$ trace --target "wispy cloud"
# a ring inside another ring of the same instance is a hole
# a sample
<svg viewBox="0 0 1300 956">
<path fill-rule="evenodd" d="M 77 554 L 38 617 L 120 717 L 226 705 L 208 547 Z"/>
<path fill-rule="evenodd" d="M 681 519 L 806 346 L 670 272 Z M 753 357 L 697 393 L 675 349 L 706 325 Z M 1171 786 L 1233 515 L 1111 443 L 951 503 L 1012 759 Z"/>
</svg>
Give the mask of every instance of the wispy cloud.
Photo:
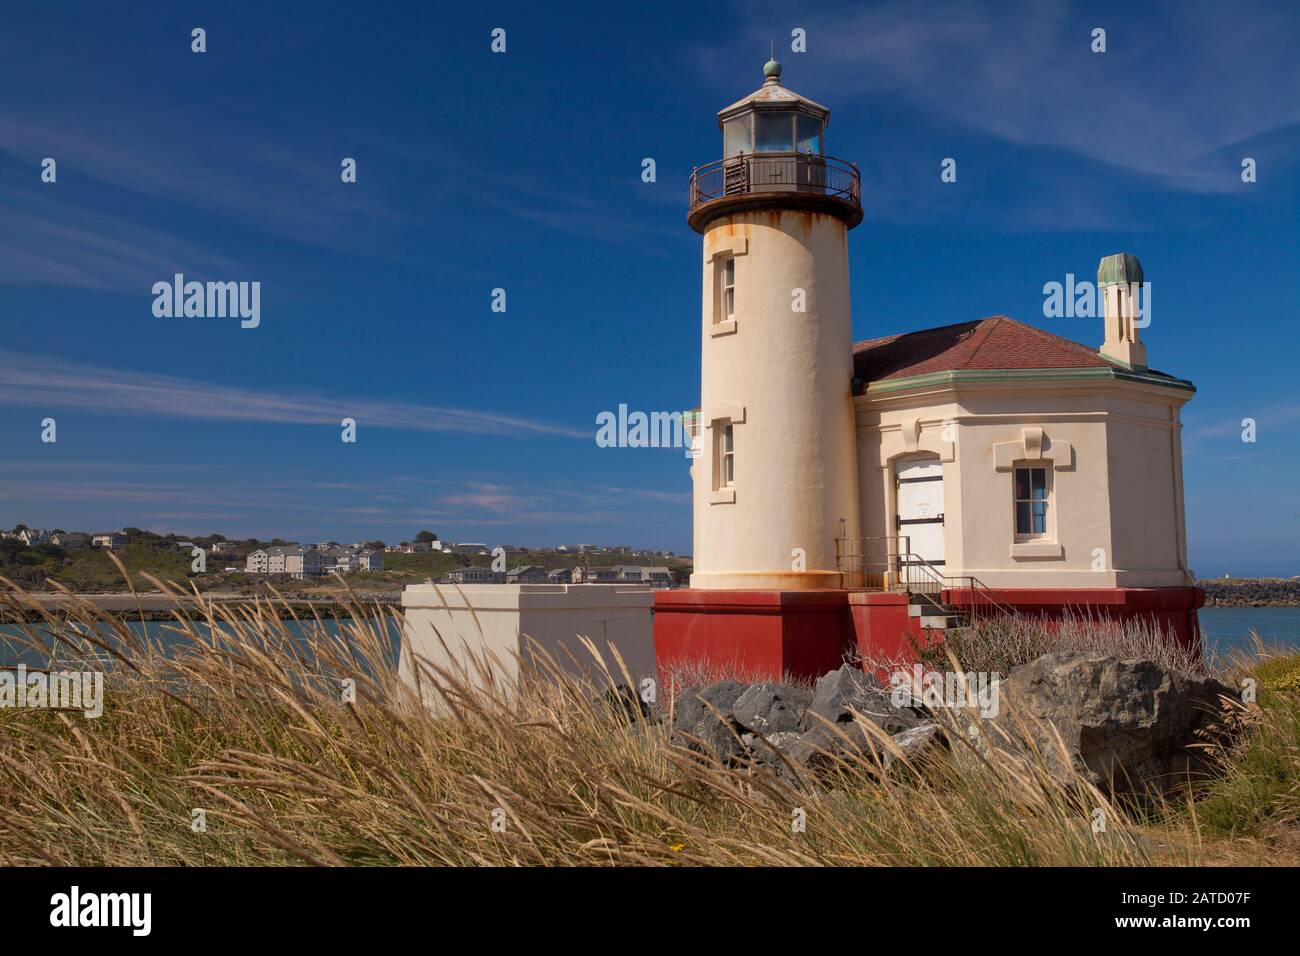
<svg viewBox="0 0 1300 956">
<path fill-rule="evenodd" d="M 809 35 L 808 71 L 841 102 L 853 93 L 887 106 L 912 108 L 919 118 L 1030 147 L 1056 149 L 1131 172 L 1170 191 L 1224 192 L 1240 188 L 1238 157 L 1223 152 L 1249 142 L 1281 154 L 1283 143 L 1259 143 L 1271 133 L 1300 125 L 1300 60 L 1295 55 L 1300 5 L 1242 1 L 1230 4 L 1167 3 L 1110 14 L 1060 0 L 1016 0 L 991 6 L 955 0 L 890 0 L 860 7 L 830 6 L 797 18 Z M 729 47 L 765 48 L 773 23 L 790 20 L 783 6 L 744 5 L 749 24 L 741 40 L 729 39 Z M 702 68 L 712 74 L 731 69 L 730 60 L 714 51 L 701 55 Z M 1092 27 L 1106 27 L 1108 52 L 1094 55 L 1090 48 Z"/>
<path fill-rule="evenodd" d="M 0 352 L 0 403 L 28 406 L 78 408 L 104 413 L 154 417 L 337 426 L 343 418 L 353 418 L 360 427 L 375 427 L 427 432 L 454 432 L 507 437 L 549 436 L 591 439 L 591 432 L 515 416 L 454 407 L 232 387 L 183 378 L 78 365 L 55 358 Z"/>
<path fill-rule="evenodd" d="M 60 103 L 56 117 L 47 105 L 16 98 L 0 107 L 0 157 L 20 173 L 0 193 L 6 212 L 0 219 L 0 281 L 128 292 L 177 271 L 202 275 L 245 275 L 249 269 L 217 251 L 214 226 L 275 236 L 306 246 L 400 260 L 412 255 L 396 230 L 418 220 L 378 182 L 363 190 L 339 188 L 340 143 L 374 142 L 367 130 L 337 131 L 217 101 L 200 110 L 178 108 L 160 96 L 142 96 L 123 108 L 107 110 L 87 100 Z M 35 185 L 45 156 L 58 161 L 58 187 Z M 199 231 L 174 225 L 198 219 L 208 227 Z"/>
<path fill-rule="evenodd" d="M 547 524 L 611 528 L 654 528 L 688 505 L 689 496 L 648 489 L 606 487 L 587 492 L 563 486 L 539 486 L 534 480 L 513 484 L 495 480 L 432 481 L 433 488 L 417 482 L 405 482 L 405 494 L 388 495 L 381 504 L 369 486 L 354 489 L 332 482 L 307 480 L 293 485 L 265 484 L 237 469 L 216 468 L 202 480 L 184 478 L 143 481 L 120 480 L 100 474 L 64 475 L 63 464 L 24 462 L 2 470 L 22 472 L 20 478 L 0 480 L 0 505 L 9 524 L 22 520 L 44 526 L 80 529 L 71 512 L 95 515 L 85 522 L 96 529 L 131 525 L 159 530 L 159 522 L 186 521 L 183 529 L 167 523 L 168 530 L 196 534 L 219 531 L 228 535 L 319 539 L 333 534 L 340 525 L 358 528 L 357 535 L 410 535 L 415 527 L 459 528 L 478 538 L 489 529 L 518 529 Z"/>
<path fill-rule="evenodd" d="M 33 204 L 27 195 L 12 187 L 0 188 L 0 201 L 7 209 L 0 223 L 0 282 L 19 284 L 42 284 L 106 291 L 142 293 L 161 277 L 180 271 L 192 275 L 244 275 L 248 270 L 199 244 L 166 231 L 141 226 L 122 215 L 101 212 L 61 200 L 53 193 L 41 204 Z"/>
<path fill-rule="evenodd" d="M 1208 439 L 1232 437 L 1239 440 L 1245 427 L 1241 422 L 1246 418 L 1250 418 L 1255 422 L 1257 435 L 1261 440 L 1273 427 L 1289 425 L 1300 419 L 1300 404 L 1270 406 L 1251 413 L 1244 413 L 1232 419 L 1222 420 L 1187 428 L 1184 433 L 1184 446 L 1191 445 Z"/>
</svg>

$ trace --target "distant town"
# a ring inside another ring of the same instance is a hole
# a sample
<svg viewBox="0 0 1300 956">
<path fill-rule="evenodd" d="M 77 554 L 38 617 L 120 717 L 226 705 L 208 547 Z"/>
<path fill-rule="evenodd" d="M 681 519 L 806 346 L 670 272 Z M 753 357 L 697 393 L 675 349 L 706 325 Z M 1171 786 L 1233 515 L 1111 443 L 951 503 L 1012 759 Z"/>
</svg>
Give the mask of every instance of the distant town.
<svg viewBox="0 0 1300 956">
<path fill-rule="evenodd" d="M 667 551 L 585 543 L 534 547 L 441 539 L 431 531 L 421 531 L 408 540 L 390 544 L 383 540 L 298 542 L 276 538 L 232 540 L 218 534 L 203 536 L 159 535 L 136 527 L 97 532 L 34 528 L 21 524 L 0 533 L 0 573 L 37 587 L 53 577 L 76 589 L 100 590 L 121 574 L 103 552 L 113 552 L 133 574 L 139 570 L 162 577 L 217 578 L 233 587 L 250 580 L 290 579 L 304 582 L 336 574 L 357 575 L 380 587 L 416 580 L 458 584 L 500 583 L 505 584 L 643 584 L 657 589 L 683 586 L 689 574 L 689 559 Z"/>
</svg>

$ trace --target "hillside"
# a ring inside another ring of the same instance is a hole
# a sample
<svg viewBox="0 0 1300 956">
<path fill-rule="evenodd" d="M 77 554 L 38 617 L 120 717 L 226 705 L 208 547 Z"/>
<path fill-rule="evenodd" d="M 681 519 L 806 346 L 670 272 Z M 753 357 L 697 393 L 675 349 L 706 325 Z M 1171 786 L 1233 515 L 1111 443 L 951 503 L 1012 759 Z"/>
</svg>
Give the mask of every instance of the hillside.
<svg viewBox="0 0 1300 956">
<path fill-rule="evenodd" d="M 148 574 L 189 588 L 192 584 L 203 590 L 254 592 L 269 582 L 289 594 L 338 588 L 338 582 L 331 576 L 305 581 L 225 571 L 224 567 L 244 567 L 244 552 L 282 542 L 241 541 L 237 555 L 208 555 L 205 573 L 192 573 L 190 549 L 178 547 L 177 539 L 131 528 L 130 544 L 114 553 L 126 567 L 135 586 L 145 591 L 153 586 L 141 575 Z M 80 594 L 122 591 L 122 575 L 106 551 L 92 547 L 68 550 L 49 544 L 28 547 L 16 539 L 0 539 L 0 575 L 31 591 L 53 590 L 51 579 Z M 405 585 L 445 576 L 448 572 L 466 566 L 490 567 L 491 556 L 434 552 L 385 554 L 383 572 L 355 572 L 345 576 L 350 587 L 397 592 Z M 532 564 L 551 570 L 578 566 L 605 567 L 619 564 L 665 566 L 676 572 L 690 571 L 690 558 L 616 552 L 588 556 L 514 549 L 507 555 L 506 568 Z M 195 544 L 209 545 L 208 538 L 195 538 Z"/>
</svg>

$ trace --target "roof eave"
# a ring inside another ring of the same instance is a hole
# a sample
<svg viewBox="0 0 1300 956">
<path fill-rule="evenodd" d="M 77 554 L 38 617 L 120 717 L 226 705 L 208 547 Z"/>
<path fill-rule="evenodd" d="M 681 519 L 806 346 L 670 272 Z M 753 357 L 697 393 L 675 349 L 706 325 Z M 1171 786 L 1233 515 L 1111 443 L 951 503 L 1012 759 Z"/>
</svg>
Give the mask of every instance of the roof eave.
<svg viewBox="0 0 1300 956">
<path fill-rule="evenodd" d="M 752 110 L 797 110 L 818 116 L 825 126 L 829 126 L 830 109 L 819 103 L 785 88 L 780 86 L 781 92 L 789 94 L 789 98 L 762 98 L 763 87 L 717 112 L 719 127 L 727 119 L 744 112 Z"/>
<path fill-rule="evenodd" d="M 870 382 L 856 391 L 857 396 L 882 396 L 940 385 L 951 385 L 1005 382 L 1081 382 L 1110 380 L 1131 382 L 1195 393 L 1196 389 L 1191 381 L 1153 373 L 1147 370 L 1114 366 L 1090 366 L 1070 368 L 1002 369 L 963 369 L 926 373 L 894 379 L 883 379 Z"/>
</svg>

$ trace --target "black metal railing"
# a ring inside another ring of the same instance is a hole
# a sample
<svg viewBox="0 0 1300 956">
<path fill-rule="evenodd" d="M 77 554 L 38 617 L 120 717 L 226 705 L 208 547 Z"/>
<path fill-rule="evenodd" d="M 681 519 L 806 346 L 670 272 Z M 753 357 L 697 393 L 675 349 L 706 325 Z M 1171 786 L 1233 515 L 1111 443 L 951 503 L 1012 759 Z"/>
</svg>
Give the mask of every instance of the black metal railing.
<svg viewBox="0 0 1300 956">
<path fill-rule="evenodd" d="M 794 192 L 833 197 L 860 207 L 860 173 L 854 164 L 828 156 L 794 153 L 756 153 L 726 158 L 696 168 L 692 173 L 690 203 L 692 209 L 701 204 L 724 198 L 775 192 Z"/>
<path fill-rule="evenodd" d="M 910 551 L 910 536 L 842 537 L 836 539 L 837 571 L 859 575 L 867 585 L 922 595 L 934 602 L 944 603 L 976 620 L 982 616 L 1013 616 L 1017 613 L 1014 608 L 998 600 L 994 592 L 977 577 L 969 575 L 947 575 L 929 561 Z"/>
</svg>

